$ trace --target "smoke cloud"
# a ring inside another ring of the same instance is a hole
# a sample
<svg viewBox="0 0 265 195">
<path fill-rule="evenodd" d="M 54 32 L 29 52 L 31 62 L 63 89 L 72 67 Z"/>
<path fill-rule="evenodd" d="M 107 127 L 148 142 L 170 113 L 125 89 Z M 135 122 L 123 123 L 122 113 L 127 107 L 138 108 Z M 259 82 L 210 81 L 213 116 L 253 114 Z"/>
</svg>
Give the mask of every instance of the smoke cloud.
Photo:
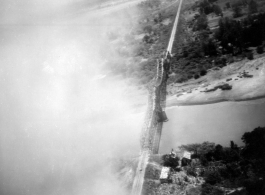
<svg viewBox="0 0 265 195">
<path fill-rule="evenodd" d="M 126 190 L 111 168 L 111 159 L 126 156 L 137 156 L 139 151 L 139 136 L 144 117 L 142 113 L 134 113 L 134 98 L 142 96 L 141 92 L 118 77 L 110 76 L 106 70 L 107 65 L 103 55 L 110 55 L 101 51 L 103 47 L 110 47 L 103 38 L 109 29 L 121 28 L 126 21 L 126 17 L 110 18 L 106 17 L 106 13 L 90 13 L 87 1 L 81 0 L 50 0 L 46 1 L 38 0 L 5 0 L 0 2 L 1 11 L 0 52 L 0 160 L 0 194 L 7 195 L 44 195 L 67 194 L 81 195 L 85 194 L 94 195 L 127 194 Z"/>
</svg>

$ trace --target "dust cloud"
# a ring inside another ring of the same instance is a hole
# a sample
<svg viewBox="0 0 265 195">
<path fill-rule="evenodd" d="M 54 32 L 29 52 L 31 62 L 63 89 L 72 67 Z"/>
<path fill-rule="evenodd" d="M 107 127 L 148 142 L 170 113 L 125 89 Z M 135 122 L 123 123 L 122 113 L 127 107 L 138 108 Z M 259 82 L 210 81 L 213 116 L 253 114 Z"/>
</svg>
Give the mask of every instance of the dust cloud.
<svg viewBox="0 0 265 195">
<path fill-rule="evenodd" d="M 110 76 L 106 70 L 107 64 L 102 53 L 102 47 L 107 47 L 104 37 L 108 29 L 121 28 L 127 17 L 111 18 L 106 17 L 106 12 L 103 16 L 99 13 L 88 13 L 88 1 L 80 0 L 22 0 L 2 0 L 0 4 L 1 9 L 0 44 L 0 140 L 0 195 L 53 195 L 57 194 L 92 195 L 108 195 L 127 194 L 126 190 L 111 169 L 111 159 L 126 155 L 131 156 L 137 156 L 139 151 L 139 136 L 144 116 L 133 112 L 134 104 L 133 99 L 141 93 L 119 78 Z M 128 90 L 134 97 L 128 98 Z"/>
</svg>

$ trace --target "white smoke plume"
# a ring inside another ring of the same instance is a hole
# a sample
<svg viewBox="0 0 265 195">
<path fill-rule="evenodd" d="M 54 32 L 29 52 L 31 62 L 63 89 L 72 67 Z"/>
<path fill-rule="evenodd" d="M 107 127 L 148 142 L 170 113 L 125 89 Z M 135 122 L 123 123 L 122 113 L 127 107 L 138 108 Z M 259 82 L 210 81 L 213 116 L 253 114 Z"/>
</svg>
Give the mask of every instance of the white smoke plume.
<svg viewBox="0 0 265 195">
<path fill-rule="evenodd" d="M 88 1 L 82 0 L 2 0 L 0 4 L 1 19 L 0 44 L 0 140 L 0 195 L 55 195 L 59 194 L 68 195 L 108 195 L 127 194 L 126 190 L 111 169 L 111 164 L 108 160 L 126 155 L 137 156 L 139 151 L 139 136 L 144 115 L 133 113 L 134 99 L 140 92 L 122 80 L 112 77 L 107 74 L 104 56 L 100 52 L 103 47 L 109 47 L 103 39 L 108 29 L 121 28 L 127 17 L 115 18 L 107 18 L 106 14 L 96 13 L 91 14 Z"/>
</svg>

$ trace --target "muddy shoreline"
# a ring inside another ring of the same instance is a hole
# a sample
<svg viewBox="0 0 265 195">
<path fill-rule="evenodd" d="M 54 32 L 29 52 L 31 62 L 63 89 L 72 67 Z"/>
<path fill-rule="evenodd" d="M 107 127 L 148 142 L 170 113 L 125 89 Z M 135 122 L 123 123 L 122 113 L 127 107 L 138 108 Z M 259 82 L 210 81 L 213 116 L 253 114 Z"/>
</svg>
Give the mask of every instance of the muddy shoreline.
<svg viewBox="0 0 265 195">
<path fill-rule="evenodd" d="M 187 83 L 179 84 L 171 84 L 168 88 L 167 107 L 178 106 L 187 106 L 200 105 L 211 104 L 230 101 L 231 102 L 248 101 L 265 98 L 265 56 L 262 56 L 254 60 L 245 60 L 231 64 L 219 70 L 210 72 L 205 76 L 199 79 L 197 82 L 192 80 Z M 221 85 L 232 87 L 224 90 L 217 86 L 223 86 Z"/>
</svg>

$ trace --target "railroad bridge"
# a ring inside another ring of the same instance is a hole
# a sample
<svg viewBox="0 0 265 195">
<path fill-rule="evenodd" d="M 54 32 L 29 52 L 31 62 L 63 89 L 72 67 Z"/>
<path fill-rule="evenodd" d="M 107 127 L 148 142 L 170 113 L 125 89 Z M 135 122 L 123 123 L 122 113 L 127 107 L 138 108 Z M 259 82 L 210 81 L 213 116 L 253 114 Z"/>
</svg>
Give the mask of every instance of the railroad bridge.
<svg viewBox="0 0 265 195">
<path fill-rule="evenodd" d="M 147 112 L 145 118 L 145 123 L 142 130 L 141 141 L 141 151 L 149 150 L 153 154 L 157 154 L 158 152 L 163 123 L 168 120 L 165 112 L 166 102 L 166 85 L 168 74 L 169 69 L 165 70 L 165 66 L 170 66 L 169 58 L 170 54 L 168 54 L 165 58 L 157 61 L 157 72 L 156 77 L 151 83 L 149 87 L 149 91 L 148 104 Z"/>
<path fill-rule="evenodd" d="M 172 30 L 167 49 L 165 55 L 162 59 L 158 59 L 157 64 L 157 68 L 156 77 L 152 81 L 149 87 L 148 106 L 141 135 L 140 143 L 141 145 L 141 152 L 132 188 L 132 195 L 141 195 L 144 181 L 145 170 L 148 163 L 149 158 L 150 154 L 156 154 L 158 153 L 163 124 L 164 121 L 165 123 L 168 119 L 165 113 L 166 103 L 166 89 L 168 76 L 170 67 L 171 55 L 174 40 L 176 33 L 182 2 L 184 0 L 177 0 L 179 4 L 176 16 Z"/>
</svg>

